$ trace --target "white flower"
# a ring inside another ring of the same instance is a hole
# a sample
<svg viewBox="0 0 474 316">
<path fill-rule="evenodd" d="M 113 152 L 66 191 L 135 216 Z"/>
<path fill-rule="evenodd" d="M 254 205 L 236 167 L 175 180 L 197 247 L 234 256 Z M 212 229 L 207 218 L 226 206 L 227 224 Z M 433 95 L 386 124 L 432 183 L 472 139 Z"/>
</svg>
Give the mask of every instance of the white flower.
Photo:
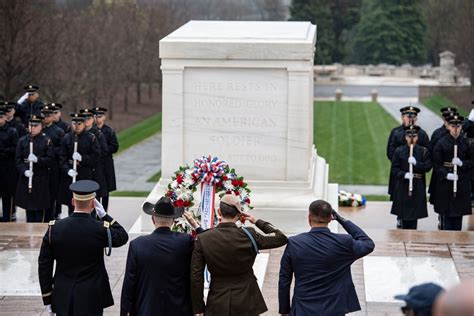
<svg viewBox="0 0 474 316">
<path fill-rule="evenodd" d="M 171 188 L 174 190 L 176 190 L 178 186 L 178 182 L 175 180 L 171 182 Z"/>
<path fill-rule="evenodd" d="M 230 191 L 234 190 L 234 186 L 232 184 L 231 180 L 228 180 L 224 182 L 224 188 L 229 191 L 230 189 Z"/>
<path fill-rule="evenodd" d="M 183 182 L 183 184 L 187 187 L 188 187 L 194 184 L 194 180 L 190 177 L 186 177 Z"/>
</svg>

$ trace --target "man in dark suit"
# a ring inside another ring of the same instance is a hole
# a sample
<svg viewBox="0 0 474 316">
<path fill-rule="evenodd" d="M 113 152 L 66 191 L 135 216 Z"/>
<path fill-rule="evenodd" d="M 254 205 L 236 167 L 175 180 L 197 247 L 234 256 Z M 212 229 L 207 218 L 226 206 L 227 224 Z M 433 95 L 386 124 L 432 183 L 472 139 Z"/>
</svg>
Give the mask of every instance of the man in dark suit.
<svg viewBox="0 0 474 316">
<path fill-rule="evenodd" d="M 107 273 L 104 262 L 104 248 L 108 248 L 108 255 L 110 255 L 111 247 L 120 247 L 128 241 L 128 234 L 122 226 L 106 213 L 102 206 L 95 198 L 99 186 L 96 182 L 89 180 L 80 180 L 70 185 L 73 197 L 74 212 L 64 219 L 50 222 L 48 230 L 44 236 L 38 261 L 38 270 L 43 302 L 51 310 L 59 315 L 78 316 L 82 315 L 87 316 L 102 315 L 103 309 L 114 304 Z M 95 211 L 101 220 L 97 221 L 91 214 Z M 56 268 L 53 276 L 54 261 L 56 261 Z"/>
<path fill-rule="evenodd" d="M 228 316 L 232 315 L 247 316 L 254 316 L 265 312 L 267 308 L 253 272 L 253 266 L 258 250 L 276 248 L 286 244 L 287 238 L 284 234 L 269 223 L 242 212 L 240 199 L 236 195 L 226 194 L 221 199 L 218 213 L 222 219 L 217 227 L 198 235 L 192 259 L 191 270 L 191 287 L 193 310 L 195 314 L 210 316 Z M 204 270 L 206 264 L 211 275 L 210 290 L 207 299 L 207 304 L 204 303 L 203 295 L 204 287 Z M 239 220 L 243 221 L 248 220 L 255 225 L 267 235 L 262 235 L 252 228 L 237 227 L 235 223 Z"/>
<path fill-rule="evenodd" d="M 333 210 L 330 204 L 322 200 L 311 202 L 308 219 L 312 230 L 290 238 L 281 260 L 279 283 L 279 312 L 283 315 L 302 316 L 313 315 L 338 316 L 355 311 L 360 310 L 360 306 L 351 276 L 351 264 L 358 259 L 372 252 L 374 248 L 374 242 L 357 226 L 350 221 L 346 220 Z M 328 227 L 329 221 L 336 219 L 349 234 L 336 234 L 331 232 Z M 290 306 L 290 287 L 293 275 L 295 275 L 295 287 L 292 302 Z"/>
<path fill-rule="evenodd" d="M 202 232 L 202 229 L 189 213 L 182 208 L 175 208 L 168 197 L 163 197 L 155 204 L 147 202 L 143 205 L 143 211 L 151 217 L 156 230 L 150 235 L 138 237 L 130 243 L 121 297 L 121 315 L 161 315 L 188 316 L 192 315 L 192 309 L 190 291 L 190 269 L 191 257 L 194 245 L 194 238 L 188 234 L 170 231 L 175 219 L 183 215 L 198 233 Z"/>
</svg>

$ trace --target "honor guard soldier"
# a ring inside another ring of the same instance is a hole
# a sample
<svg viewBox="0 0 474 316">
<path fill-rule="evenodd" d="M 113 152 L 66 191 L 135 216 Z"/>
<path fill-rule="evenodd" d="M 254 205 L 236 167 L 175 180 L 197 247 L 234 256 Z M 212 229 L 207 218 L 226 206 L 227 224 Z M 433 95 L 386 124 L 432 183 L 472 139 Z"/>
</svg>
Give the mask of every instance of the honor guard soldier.
<svg viewBox="0 0 474 316">
<path fill-rule="evenodd" d="M 114 304 L 104 259 L 104 247 L 106 255 L 110 255 L 112 247 L 120 247 L 128 241 L 128 234 L 121 225 L 106 213 L 102 206 L 95 199 L 95 192 L 99 190 L 97 182 L 89 180 L 81 180 L 70 185 L 70 189 L 73 193 L 74 212 L 64 219 L 50 222 L 47 232 L 44 236 L 38 260 L 38 273 L 42 296 L 44 305 L 48 306 L 48 310 L 60 315 L 79 316 L 103 315 L 103 309 Z M 95 210 L 100 220 L 96 220 L 91 214 Z"/>
<path fill-rule="evenodd" d="M 19 175 L 16 193 L 16 205 L 25 209 L 27 222 L 44 222 L 51 220 L 51 214 L 47 214 L 46 211 L 49 207 L 50 200 L 49 183 L 49 169 L 54 165 L 54 149 L 51 140 L 42 131 L 42 116 L 32 115 L 29 120 L 29 127 L 30 133 L 20 138 L 16 150 L 16 165 Z"/>
<path fill-rule="evenodd" d="M 58 196 L 58 190 L 60 178 L 60 171 L 59 158 L 62 140 L 64 136 L 64 131 L 54 123 L 53 110 L 54 109 L 50 104 L 46 104 L 41 111 L 44 117 L 43 122 L 43 131 L 51 140 L 54 150 L 54 163 L 50 170 L 50 208 L 47 213 L 54 215 L 52 216 L 56 219 L 59 215 L 61 208 L 61 203 L 56 203 Z M 58 204 L 58 208 L 57 209 L 56 204 Z"/>
<path fill-rule="evenodd" d="M 63 120 L 62 121 L 61 114 L 62 116 L 61 109 L 63 108 L 62 104 L 56 103 L 51 103 L 50 106 L 53 110 L 53 115 L 54 123 L 63 130 L 65 134 L 70 132 L 71 130 L 71 126 Z"/>
<path fill-rule="evenodd" d="M 99 183 L 100 187 L 100 192 L 97 192 L 99 202 L 104 197 L 108 196 L 108 192 L 104 169 L 104 160 L 108 153 L 108 149 L 106 140 L 104 135 L 99 128 L 95 125 L 94 116 L 94 111 L 91 109 L 83 109 L 79 112 L 84 116 L 85 120 L 84 122 L 86 131 L 95 135 L 98 142 L 100 146 L 100 155 L 99 162 L 94 170 L 93 175 L 94 180 Z"/>
<path fill-rule="evenodd" d="M 26 126 L 28 125 L 28 117 L 35 115 L 37 116 L 41 114 L 41 109 L 44 105 L 42 101 L 39 100 L 39 92 L 38 94 L 39 87 L 34 85 L 29 85 L 24 87 L 26 92 L 18 101 L 16 115 L 20 117 L 22 123 Z"/>
<path fill-rule="evenodd" d="M 434 149 L 433 154 L 433 164 L 436 175 L 436 179 L 434 201 L 434 208 L 435 212 L 441 215 L 441 230 L 462 230 L 462 216 L 472 214 L 470 201 L 471 187 L 471 172 L 474 166 L 474 147 L 470 146 L 466 138 L 462 136 L 462 125 L 463 117 L 457 114 L 448 118 L 449 127 L 449 134 L 440 139 Z"/>
<path fill-rule="evenodd" d="M 401 220 L 401 229 L 417 229 L 417 219 L 428 217 L 426 197 L 426 185 L 425 174 L 431 170 L 432 164 L 428 148 L 417 145 L 419 126 L 411 125 L 404 128 L 406 144 L 405 146 L 401 146 L 396 149 L 392 158 L 391 173 L 394 180 L 393 202 L 391 212 Z"/>
<path fill-rule="evenodd" d="M 15 115 L 16 111 L 15 107 L 17 103 L 5 101 L 0 103 L 0 107 L 3 108 L 6 113 L 6 117 L 7 123 L 8 125 L 16 130 L 20 138 L 28 133 L 27 129 L 19 120 Z"/>
<path fill-rule="evenodd" d="M 440 109 L 443 119 L 443 125 L 435 130 L 432 134 L 430 141 L 430 146 L 429 146 L 431 157 L 433 154 L 434 148 L 440 139 L 447 135 L 449 135 L 449 131 L 448 126 L 449 124 L 447 120 L 450 116 L 458 114 L 456 107 L 445 107 Z M 434 198 L 435 194 L 434 189 L 436 181 L 436 174 L 434 169 L 432 175 L 430 181 L 428 192 L 430 195 L 429 201 L 432 205 L 434 202 Z"/>
<path fill-rule="evenodd" d="M 7 124 L 7 116 L 4 108 L 0 108 L 0 194 L 2 198 L 2 211 L 3 213 L 2 222 L 10 222 L 14 208 L 14 196 L 17 180 L 17 176 L 15 164 L 15 154 L 18 141 L 18 135 L 15 129 L 11 127 Z"/>
<path fill-rule="evenodd" d="M 63 204 L 68 206 L 69 210 L 70 215 L 73 210 L 71 203 L 71 193 L 68 189 L 69 185 L 77 180 L 93 180 L 94 171 L 100 162 L 100 146 L 97 139 L 93 134 L 86 131 L 84 122 L 85 117 L 77 113 L 72 113 L 72 123 L 71 125 L 72 131 L 65 135 L 61 144 L 60 159 L 60 163 L 63 174 L 61 178 L 61 183 L 59 189 L 59 201 Z"/>
<path fill-rule="evenodd" d="M 109 126 L 110 125 L 105 124 L 106 120 L 106 115 L 107 109 L 105 108 L 97 107 L 93 109 L 95 117 L 95 121 L 98 128 L 103 134 L 105 138 L 107 146 L 107 152 L 105 156 L 102 160 L 103 162 L 103 166 L 107 187 L 107 196 L 103 197 L 102 202 L 103 205 L 106 210 L 108 209 L 109 199 L 109 192 L 116 191 L 116 181 L 115 170 L 114 165 L 113 154 L 117 152 L 119 148 L 119 145 L 115 131 Z"/>
</svg>

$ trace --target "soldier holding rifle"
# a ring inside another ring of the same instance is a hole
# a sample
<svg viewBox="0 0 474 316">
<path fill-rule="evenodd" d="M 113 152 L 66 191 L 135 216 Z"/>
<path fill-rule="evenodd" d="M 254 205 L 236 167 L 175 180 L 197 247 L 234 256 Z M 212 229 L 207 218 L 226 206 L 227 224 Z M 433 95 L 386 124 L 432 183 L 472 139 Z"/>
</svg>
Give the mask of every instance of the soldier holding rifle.
<svg viewBox="0 0 474 316">
<path fill-rule="evenodd" d="M 404 128 L 405 138 L 406 144 L 397 148 L 394 153 L 392 160 L 391 170 L 391 174 L 394 180 L 393 202 L 391 213 L 401 219 L 401 229 L 417 229 L 417 219 L 428 217 L 427 208 L 425 174 L 431 170 L 432 166 L 429 150 L 425 147 L 418 145 L 419 126 L 411 125 Z"/>
<path fill-rule="evenodd" d="M 435 212 L 441 215 L 441 230 L 462 230 L 462 216 L 472 214 L 470 201 L 471 185 L 471 171 L 474 166 L 474 147 L 470 146 L 466 138 L 461 134 L 463 117 L 457 114 L 448 118 L 448 124 L 449 134 L 440 139 L 433 151 L 433 161 L 434 169 L 437 175 L 435 187 L 434 206 Z"/>
<path fill-rule="evenodd" d="M 61 203 L 67 205 L 69 209 L 69 216 L 73 211 L 73 206 L 71 205 L 72 193 L 66 188 L 77 180 L 93 180 L 94 170 L 100 162 L 100 147 L 96 137 L 93 134 L 86 131 L 84 122 L 85 118 L 82 114 L 72 113 L 72 131 L 66 134 L 63 139 L 60 152 L 60 165 L 64 175 L 59 188 L 59 199 Z"/>
<path fill-rule="evenodd" d="M 45 222 L 51 220 L 47 216 L 46 211 L 50 203 L 49 180 L 49 169 L 54 163 L 54 150 L 50 139 L 42 131 L 42 116 L 32 115 L 29 120 L 29 134 L 24 136 L 19 140 L 16 150 L 16 165 L 19 175 L 16 193 L 16 205 L 25 209 L 27 222 Z"/>
</svg>

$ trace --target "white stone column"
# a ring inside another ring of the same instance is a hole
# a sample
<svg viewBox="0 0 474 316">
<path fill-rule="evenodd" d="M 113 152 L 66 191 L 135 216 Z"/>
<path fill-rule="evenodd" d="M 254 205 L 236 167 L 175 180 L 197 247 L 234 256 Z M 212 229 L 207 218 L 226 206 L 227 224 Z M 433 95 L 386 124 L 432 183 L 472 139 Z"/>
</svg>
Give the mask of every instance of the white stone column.
<svg viewBox="0 0 474 316">
<path fill-rule="evenodd" d="M 164 65 L 161 66 L 163 79 L 162 94 L 163 105 L 162 112 L 162 133 L 168 136 L 162 138 L 162 178 L 170 179 L 177 167 L 184 164 L 184 123 L 184 104 L 183 79 L 184 67 L 168 68 Z"/>
</svg>

